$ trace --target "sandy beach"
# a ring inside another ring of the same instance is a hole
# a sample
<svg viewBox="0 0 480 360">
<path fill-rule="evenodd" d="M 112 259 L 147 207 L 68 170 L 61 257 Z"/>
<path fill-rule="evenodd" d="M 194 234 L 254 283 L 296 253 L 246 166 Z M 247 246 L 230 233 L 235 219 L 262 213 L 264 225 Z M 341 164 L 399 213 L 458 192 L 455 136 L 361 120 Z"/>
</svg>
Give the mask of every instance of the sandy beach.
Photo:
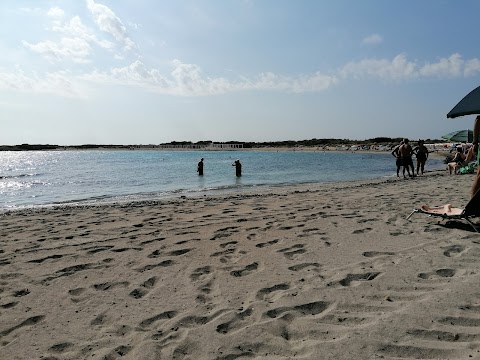
<svg viewBox="0 0 480 360">
<path fill-rule="evenodd" d="M 265 192 L 207 196 L 104 206 L 59 207 L 8 212 L 0 215 L 0 359 L 214 359 L 223 360 L 248 359 L 480 359 L 480 236 L 464 223 L 440 221 L 417 213 L 408 222 L 406 218 L 415 206 L 450 203 L 461 207 L 467 203 L 473 175 L 449 176 L 446 171 L 437 171 L 415 179 L 381 180 L 275 188 Z"/>
</svg>

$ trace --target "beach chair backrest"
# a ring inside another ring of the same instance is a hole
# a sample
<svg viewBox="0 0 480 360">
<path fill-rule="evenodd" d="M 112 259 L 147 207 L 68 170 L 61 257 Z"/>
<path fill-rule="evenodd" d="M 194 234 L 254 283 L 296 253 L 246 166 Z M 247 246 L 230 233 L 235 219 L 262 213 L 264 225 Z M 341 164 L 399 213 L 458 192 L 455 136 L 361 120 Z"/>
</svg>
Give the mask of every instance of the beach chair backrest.
<svg viewBox="0 0 480 360">
<path fill-rule="evenodd" d="M 475 193 L 475 194 L 466 205 L 464 209 L 464 215 L 467 216 L 471 217 L 480 216 L 480 190 Z"/>
</svg>

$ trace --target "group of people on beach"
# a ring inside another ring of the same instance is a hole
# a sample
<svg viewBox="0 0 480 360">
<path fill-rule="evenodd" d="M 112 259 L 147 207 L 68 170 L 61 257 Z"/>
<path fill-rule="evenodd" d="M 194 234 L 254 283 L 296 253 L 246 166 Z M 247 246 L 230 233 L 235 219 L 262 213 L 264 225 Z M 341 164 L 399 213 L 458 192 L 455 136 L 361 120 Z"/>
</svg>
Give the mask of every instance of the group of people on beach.
<svg viewBox="0 0 480 360">
<path fill-rule="evenodd" d="M 403 175 L 406 179 L 405 172 L 406 170 L 411 178 L 415 176 L 413 162 L 413 155 L 416 155 L 417 170 L 417 174 L 423 174 L 426 161 L 427 161 L 429 152 L 423 140 L 419 140 L 417 146 L 413 148 L 409 143 L 409 140 L 405 138 L 393 149 L 392 154 L 396 159 L 397 173 L 397 177 L 399 177 L 400 168 L 403 166 Z M 464 154 L 462 147 L 457 148 L 457 150 L 453 160 L 448 165 L 449 172 L 457 174 L 465 164 L 470 165 L 469 162 L 473 162 L 477 158 L 477 163 L 472 164 L 472 169 L 476 174 L 471 190 L 471 196 L 473 197 L 480 189 L 480 168 L 479 153 L 480 121 L 480 115 L 477 115 L 474 121 L 472 146 L 468 150 L 467 154 Z"/>
<path fill-rule="evenodd" d="M 239 159 L 238 159 L 231 165 L 235 167 L 236 175 L 237 177 L 241 177 L 242 169 L 242 164 L 241 164 Z M 197 165 L 197 172 L 199 176 L 203 176 L 204 172 L 204 158 L 201 158 Z"/>
<path fill-rule="evenodd" d="M 390 152 L 396 159 L 397 173 L 397 177 L 401 176 L 400 175 L 400 168 L 403 167 L 403 177 L 406 178 L 405 171 L 407 171 L 409 177 L 415 177 L 415 170 L 413 162 L 413 156 L 416 156 L 416 166 L 417 175 L 424 174 L 426 161 L 427 161 L 429 152 L 427 147 L 424 144 L 424 140 L 418 140 L 417 146 L 413 148 L 410 144 L 409 139 L 405 138 Z"/>
</svg>

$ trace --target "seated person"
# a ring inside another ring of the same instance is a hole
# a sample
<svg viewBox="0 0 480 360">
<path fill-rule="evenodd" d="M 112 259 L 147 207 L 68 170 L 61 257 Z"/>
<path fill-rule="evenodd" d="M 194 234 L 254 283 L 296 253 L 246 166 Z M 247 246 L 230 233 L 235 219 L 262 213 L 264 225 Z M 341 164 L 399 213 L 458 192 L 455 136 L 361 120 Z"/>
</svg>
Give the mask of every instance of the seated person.
<svg viewBox="0 0 480 360">
<path fill-rule="evenodd" d="M 463 154 L 462 147 L 457 147 L 457 151 L 452 161 L 447 164 L 450 176 L 451 175 L 453 171 L 455 175 L 458 174 L 460 168 L 467 166 L 469 161 L 471 161 L 475 159 L 475 155 L 473 151 L 473 147 L 470 148 L 467 154 L 468 155 Z"/>
<path fill-rule="evenodd" d="M 477 156 L 478 156 L 476 152 L 474 150 L 474 146 L 471 146 L 468 151 L 465 161 L 468 164 L 458 169 L 458 173 L 463 174 L 473 174 L 475 171 L 478 165 Z"/>
</svg>

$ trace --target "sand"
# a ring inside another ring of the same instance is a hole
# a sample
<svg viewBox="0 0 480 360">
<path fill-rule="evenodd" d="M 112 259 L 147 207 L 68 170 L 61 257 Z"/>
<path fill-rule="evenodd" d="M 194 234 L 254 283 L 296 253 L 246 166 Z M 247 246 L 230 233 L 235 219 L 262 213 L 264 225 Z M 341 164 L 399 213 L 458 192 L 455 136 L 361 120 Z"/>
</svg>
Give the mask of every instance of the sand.
<svg viewBox="0 0 480 360">
<path fill-rule="evenodd" d="M 276 188 L 265 192 L 182 198 L 138 203 L 25 210 L 0 214 L 0 359 L 248 359 L 459 359 L 480 358 L 480 236 L 468 226 L 458 222 L 447 222 L 417 214 L 407 221 L 406 216 L 420 204 L 438 205 L 448 202 L 462 207 L 468 200 L 472 175 L 449 176 L 443 171 L 408 180 L 372 181 Z"/>
</svg>

